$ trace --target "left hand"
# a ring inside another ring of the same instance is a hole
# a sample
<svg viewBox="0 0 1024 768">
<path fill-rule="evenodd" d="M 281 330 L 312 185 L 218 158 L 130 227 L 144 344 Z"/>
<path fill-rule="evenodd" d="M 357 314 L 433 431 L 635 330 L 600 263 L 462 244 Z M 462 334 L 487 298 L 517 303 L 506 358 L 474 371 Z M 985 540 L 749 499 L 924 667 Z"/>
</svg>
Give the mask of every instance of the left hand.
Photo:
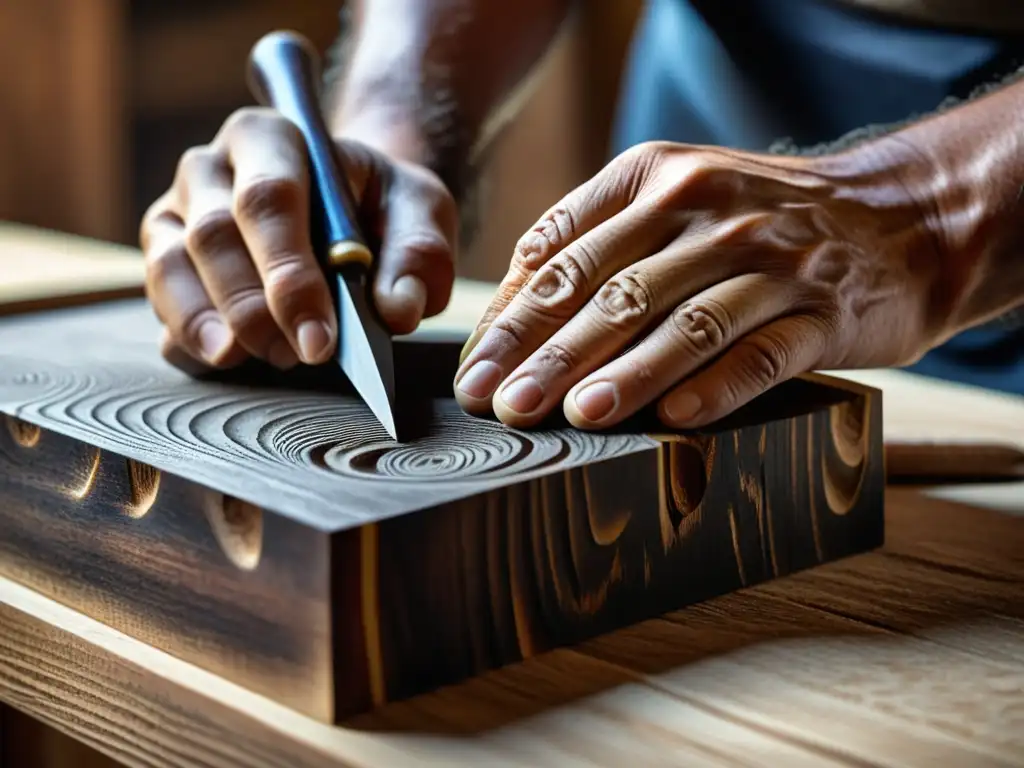
<svg viewBox="0 0 1024 768">
<path fill-rule="evenodd" d="M 819 158 L 783 157 L 660 142 L 633 147 L 548 211 L 518 243 L 509 272 L 468 346 L 455 380 L 457 401 L 471 414 L 492 411 L 504 423 L 519 428 L 535 426 L 560 403 L 569 422 L 582 429 L 608 428 L 657 400 L 660 419 L 672 428 L 697 428 L 725 416 L 774 385 L 810 369 L 902 365 L 920 358 L 942 335 L 942 237 L 930 229 L 928 205 L 907 190 L 922 190 L 935 169 L 920 167 L 928 153 L 901 151 L 896 143 L 877 140 L 843 154 Z"/>
</svg>

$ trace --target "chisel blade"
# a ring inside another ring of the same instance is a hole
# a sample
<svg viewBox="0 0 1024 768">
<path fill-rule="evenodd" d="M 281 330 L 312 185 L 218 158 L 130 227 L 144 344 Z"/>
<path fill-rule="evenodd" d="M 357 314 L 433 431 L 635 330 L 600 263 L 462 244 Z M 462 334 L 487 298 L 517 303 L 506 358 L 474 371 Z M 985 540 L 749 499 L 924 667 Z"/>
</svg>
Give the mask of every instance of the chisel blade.
<svg viewBox="0 0 1024 768">
<path fill-rule="evenodd" d="M 346 376 L 391 437 L 397 441 L 398 437 L 395 415 L 395 389 L 392 344 L 390 336 L 376 318 L 368 301 L 368 293 L 364 271 L 351 267 L 343 267 L 337 273 L 337 289 L 339 324 L 338 361 Z"/>
</svg>

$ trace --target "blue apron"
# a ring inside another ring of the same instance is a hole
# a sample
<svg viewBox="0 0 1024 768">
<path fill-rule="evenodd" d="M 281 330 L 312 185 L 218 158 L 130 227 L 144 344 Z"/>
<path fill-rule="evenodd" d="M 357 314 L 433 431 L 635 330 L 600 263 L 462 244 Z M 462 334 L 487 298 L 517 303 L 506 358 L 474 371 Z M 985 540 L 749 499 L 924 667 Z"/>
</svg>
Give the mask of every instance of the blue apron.
<svg viewBox="0 0 1024 768">
<path fill-rule="evenodd" d="M 800 147 L 831 141 L 850 131 L 870 124 L 891 123 L 931 112 L 948 96 L 965 97 L 978 85 L 1000 77 L 1024 59 L 1024 40 L 930 29 L 816 0 L 649 0 L 630 50 L 613 138 L 615 154 L 634 144 L 655 139 L 764 151 L 781 138 L 789 138 Z M 907 368 L 919 373 L 1024 394 L 1024 322 L 999 322 L 964 332 Z"/>
</svg>

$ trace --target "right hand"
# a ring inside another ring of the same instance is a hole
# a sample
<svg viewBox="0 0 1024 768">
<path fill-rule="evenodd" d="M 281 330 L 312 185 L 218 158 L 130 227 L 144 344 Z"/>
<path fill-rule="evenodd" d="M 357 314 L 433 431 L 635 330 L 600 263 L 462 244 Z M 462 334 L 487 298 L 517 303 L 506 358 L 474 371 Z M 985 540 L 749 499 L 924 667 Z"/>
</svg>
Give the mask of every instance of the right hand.
<svg viewBox="0 0 1024 768">
<path fill-rule="evenodd" d="M 248 107 L 232 114 L 211 143 L 184 152 L 171 187 L 147 210 L 139 236 L 146 259 L 146 293 L 164 329 L 163 356 L 178 367 L 230 368 L 253 356 L 285 370 L 301 362 L 312 365 L 328 361 L 337 346 L 337 322 L 327 281 L 313 253 L 309 227 L 310 185 L 305 145 L 298 128 L 274 110 Z M 458 216 L 454 199 L 440 179 L 426 168 L 390 158 L 363 144 L 339 139 L 336 149 L 359 209 L 362 228 L 379 254 L 373 282 L 373 300 L 384 322 L 395 335 L 413 331 L 421 320 L 445 309 L 453 285 Z"/>
</svg>

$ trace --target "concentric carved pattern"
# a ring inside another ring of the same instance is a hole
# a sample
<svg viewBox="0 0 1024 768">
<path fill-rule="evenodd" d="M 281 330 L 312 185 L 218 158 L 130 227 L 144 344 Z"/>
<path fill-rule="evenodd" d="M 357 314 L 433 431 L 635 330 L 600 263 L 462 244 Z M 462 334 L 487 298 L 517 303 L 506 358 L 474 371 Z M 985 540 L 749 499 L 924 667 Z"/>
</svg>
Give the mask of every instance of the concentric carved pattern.
<svg viewBox="0 0 1024 768">
<path fill-rule="evenodd" d="M 290 695 L 320 712 L 331 679 L 346 682 L 331 692 L 336 715 L 418 692 L 768 579 L 876 547 L 882 542 L 881 402 L 863 390 L 806 382 L 781 387 L 769 403 L 707 433 L 682 435 L 590 434 L 572 430 L 523 432 L 464 415 L 451 399 L 433 399 L 423 438 L 401 445 L 390 440 L 359 399 L 345 393 L 193 381 L 157 358 L 149 310 L 91 308 L 81 320 L 0 323 L 0 410 L 12 415 L 0 437 L 0 475 L 15 500 L 35 495 L 37 521 L 59 509 L 60 520 L 21 533 L 41 549 L 52 546 L 53 569 L 39 575 L 39 584 L 51 584 L 55 573 L 92 574 L 97 560 L 110 570 L 80 604 L 88 610 L 112 583 L 148 622 L 174 616 L 177 649 L 199 664 L 210 646 L 226 649 L 220 662 L 236 672 L 235 680 L 272 695 L 295 683 Z M 94 524 L 108 512 L 115 520 L 88 543 L 92 559 L 76 554 L 74 514 L 88 507 Z M 142 572 L 160 585 L 173 573 L 190 589 L 140 589 L 116 579 L 122 573 Z M 284 657 L 295 663 L 254 683 L 250 673 Z M 64 441 L 45 463 L 30 461 L 51 439 Z M 19 558 L 18 542 L 0 543 L 4 558 Z M 167 600 L 158 613 L 148 606 L 153 594 Z M 210 611 L 192 609 L 202 599 L 210 600 Z M 56 527 L 71 535 L 51 542 Z"/>
<path fill-rule="evenodd" d="M 120 352 L 115 366 L 108 346 L 97 348 L 94 336 L 82 339 L 81 365 L 72 365 L 46 353 L 46 325 L 32 329 L 40 339 L 29 349 L 7 352 L 0 375 L 0 408 L 29 422 L 177 474 L 255 504 L 289 514 L 324 529 L 343 528 L 464 497 L 469 489 L 481 491 L 544 474 L 653 448 L 654 442 L 640 435 L 578 435 L 566 431 L 522 433 L 466 416 L 452 400 L 438 400 L 424 439 L 405 444 L 393 443 L 363 403 L 353 396 L 300 391 L 291 392 L 191 381 L 156 358 L 155 350 Z M 126 346 L 139 345 L 137 333 Z M 74 333 L 74 326 L 65 326 L 63 333 Z"/>
<path fill-rule="evenodd" d="M 13 417 L 4 415 L 4 420 L 8 430 L 15 442 L 22 447 L 30 448 L 35 446 L 39 441 L 41 434 L 41 429 L 37 426 Z"/>
<path fill-rule="evenodd" d="M 564 467 L 567 463 L 588 464 L 614 455 L 632 441 L 628 438 L 594 440 L 591 436 L 572 432 L 522 434 L 509 429 L 499 423 L 468 419 L 448 403 L 429 436 L 412 444 L 402 445 L 387 441 L 358 445 L 357 426 L 330 448 L 316 447 L 311 453 L 317 463 L 340 474 L 359 479 L 371 478 L 422 483 L 445 483 L 485 479 L 513 478 L 532 471 Z M 299 430 L 309 429 L 308 421 Z M 278 434 L 279 438 L 288 439 L 286 434 Z"/>
</svg>

